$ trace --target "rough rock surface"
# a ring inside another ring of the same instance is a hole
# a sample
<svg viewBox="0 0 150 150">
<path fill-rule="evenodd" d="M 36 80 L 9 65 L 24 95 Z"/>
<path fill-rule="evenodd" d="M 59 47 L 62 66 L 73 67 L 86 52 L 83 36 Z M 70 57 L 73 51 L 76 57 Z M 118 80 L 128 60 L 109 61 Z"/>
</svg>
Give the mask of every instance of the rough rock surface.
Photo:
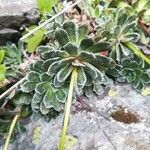
<svg viewBox="0 0 150 150">
<path fill-rule="evenodd" d="M 36 7 L 36 5 L 35 0 L 0 0 L 0 37 L 1 35 L 1 30 L 5 30 L 5 28 L 9 28 L 17 31 L 20 28 L 22 24 L 33 24 L 37 21 L 39 17 L 39 13 Z M 0 44 L 4 44 L 5 42 L 6 41 L 2 39 L 14 40 L 11 38 L 15 36 L 15 34 L 10 31 L 9 34 L 9 35 L 11 34 L 13 36 L 7 36 L 7 34 L 2 38 L 0 40 Z M 19 35 L 18 33 L 17 37 Z"/>
<path fill-rule="evenodd" d="M 100 97 L 93 97 L 89 99 L 83 98 L 86 103 L 90 105 L 91 111 L 81 110 L 77 112 L 71 116 L 69 131 L 69 135 L 73 136 L 73 137 L 77 138 L 77 143 L 72 146 L 70 150 L 150 150 L 150 96 L 143 96 L 135 91 L 128 85 L 118 85 L 113 87 L 113 91 L 116 91 L 116 94 L 109 94 L 114 96 L 108 96 L 108 92 L 107 89 Z M 35 121 L 31 120 L 26 126 L 27 131 L 24 134 L 18 135 L 17 139 L 14 144 L 10 146 L 10 150 L 57 150 L 57 146 L 59 141 L 59 137 L 61 129 L 62 119 L 63 115 L 59 115 L 56 119 L 51 120 L 49 123 L 41 119 Z M 124 107 L 131 112 L 134 113 L 139 120 L 139 122 L 137 123 L 126 124 L 122 122 L 119 122 L 110 117 L 111 112 L 115 112 L 114 111 L 121 106 Z M 34 137 L 34 131 L 39 128 L 40 129 L 38 133 L 39 134 L 36 143 Z"/>
<path fill-rule="evenodd" d="M 13 42 L 19 41 L 18 40 L 20 36 L 19 37 L 19 32 L 16 30 L 8 28 L 4 28 L 0 30 L 0 43 L 5 43 L 9 41 L 11 39 L 13 39 Z"/>
</svg>

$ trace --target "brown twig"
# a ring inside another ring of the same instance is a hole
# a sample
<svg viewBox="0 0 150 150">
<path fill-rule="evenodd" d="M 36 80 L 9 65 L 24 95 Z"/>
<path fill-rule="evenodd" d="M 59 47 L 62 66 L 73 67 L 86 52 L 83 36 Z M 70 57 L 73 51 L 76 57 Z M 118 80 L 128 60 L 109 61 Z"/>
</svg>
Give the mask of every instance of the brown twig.
<svg viewBox="0 0 150 150">
<path fill-rule="evenodd" d="M 146 34 L 149 36 L 150 36 L 150 31 L 148 30 L 149 26 L 144 23 L 142 19 L 140 19 L 139 18 L 138 23 L 141 28 L 145 33 Z"/>
</svg>

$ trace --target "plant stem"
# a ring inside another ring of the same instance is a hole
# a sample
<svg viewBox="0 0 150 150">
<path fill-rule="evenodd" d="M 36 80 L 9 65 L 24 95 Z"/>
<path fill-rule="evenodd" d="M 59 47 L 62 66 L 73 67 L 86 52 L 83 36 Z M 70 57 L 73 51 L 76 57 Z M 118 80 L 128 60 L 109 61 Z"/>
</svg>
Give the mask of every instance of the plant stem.
<svg viewBox="0 0 150 150">
<path fill-rule="evenodd" d="M 11 124 L 7 138 L 4 146 L 4 150 L 8 150 L 9 143 L 14 129 L 16 123 L 20 116 L 20 113 L 19 113 L 17 114 L 16 115 L 13 120 Z M 21 108 L 21 106 L 18 106 L 17 108 L 17 112 L 18 110 L 20 112 Z"/>
<path fill-rule="evenodd" d="M 70 112 L 72 100 L 74 88 L 75 82 L 77 81 L 77 77 L 78 73 L 77 72 L 77 68 L 74 68 L 73 72 L 72 72 L 70 84 L 69 89 L 68 96 L 65 106 L 64 119 L 63 126 L 62 130 L 61 137 L 59 145 L 59 150 L 64 150 L 64 146 L 67 132 L 69 122 Z"/>
<path fill-rule="evenodd" d="M 13 90 L 20 84 L 24 81 L 26 77 L 23 78 L 11 87 L 2 94 L 0 95 L 0 99 L 1 99 L 7 95 L 7 94 Z"/>
<path fill-rule="evenodd" d="M 150 64 L 150 59 L 143 54 L 134 44 L 130 42 L 123 43 L 125 46 L 132 50 L 135 54 L 136 55 L 140 57 L 146 62 L 149 64 Z"/>
<path fill-rule="evenodd" d="M 38 30 L 42 28 L 43 27 L 56 18 L 60 15 L 67 11 L 69 9 L 75 6 L 82 1 L 80 0 L 78 0 L 78 1 L 67 7 L 57 14 L 51 18 L 47 20 L 36 28 L 32 30 L 21 38 L 20 39 L 20 40 L 24 40 L 25 39 L 34 33 Z"/>
</svg>

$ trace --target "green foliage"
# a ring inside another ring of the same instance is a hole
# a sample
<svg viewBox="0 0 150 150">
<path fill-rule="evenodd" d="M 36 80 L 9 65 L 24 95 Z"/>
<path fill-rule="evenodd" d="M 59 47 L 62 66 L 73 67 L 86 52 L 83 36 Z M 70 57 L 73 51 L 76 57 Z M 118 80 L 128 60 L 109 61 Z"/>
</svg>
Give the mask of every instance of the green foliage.
<svg viewBox="0 0 150 150">
<path fill-rule="evenodd" d="M 150 25 L 150 1 L 148 0 L 134 0 L 133 2 L 133 0 L 129 3 L 126 2 L 121 0 L 115 0 L 110 3 L 110 7 L 115 7 L 120 8 L 126 10 L 126 11 L 128 15 L 128 16 L 135 15 L 137 19 L 142 20 L 142 22 L 148 26 Z M 140 34 L 140 41 L 145 44 L 148 44 L 150 42 L 150 38 L 138 27 L 136 27 L 136 31 Z"/>
<path fill-rule="evenodd" d="M 17 77 L 18 75 L 19 69 L 18 67 L 20 63 L 21 65 L 22 61 L 22 51 L 23 47 L 22 43 L 19 43 L 18 46 L 18 48 L 15 44 L 11 43 L 7 43 L 6 46 L 1 47 L 0 50 L 0 63 L 3 63 L 1 64 L 0 65 L 0 81 L 2 81 L 6 79 L 4 78 Z"/>
<path fill-rule="evenodd" d="M 139 34 L 133 31 L 135 30 L 132 30 L 136 27 L 136 23 L 135 16 L 128 16 L 125 11 L 118 9 L 120 10 L 116 10 L 109 12 L 105 12 L 103 17 L 102 17 L 98 20 L 99 26 L 99 28 L 96 34 L 96 40 L 105 41 L 112 43 L 112 49 L 110 53 L 110 55 L 113 59 L 118 61 L 119 63 L 121 60 L 121 58 L 129 56 L 131 53 L 130 49 L 124 46 L 123 43 L 128 42 L 136 42 L 139 38 Z"/>
<path fill-rule="evenodd" d="M 150 16 L 149 11 L 150 5 L 150 1 L 148 0 L 138 0 L 132 1 L 129 5 L 128 3 L 121 0 L 116 0 L 118 1 L 112 1 L 110 5 L 110 7 L 118 7 L 122 9 L 126 9 L 129 15 L 136 15 L 137 17 L 144 18 L 146 17 L 148 19 Z M 144 22 L 146 23 L 150 23 L 150 22 Z"/>
<path fill-rule="evenodd" d="M 6 66 L 4 64 L 0 64 L 0 81 L 4 81 L 5 80 L 6 72 Z"/>
<path fill-rule="evenodd" d="M 51 12 L 52 8 L 57 2 L 57 0 L 43 0 L 45 1 L 41 0 L 36 0 L 37 5 L 41 14 L 42 15 L 43 15 L 47 12 Z"/>
<path fill-rule="evenodd" d="M 94 17 L 98 17 L 102 14 L 103 8 L 104 10 L 107 6 L 108 8 L 108 3 L 107 3 L 103 0 L 83 0 L 82 2 L 77 5 L 81 8 L 80 9 L 85 11 L 88 15 L 89 16 Z"/>
<path fill-rule="evenodd" d="M 5 134 L 8 133 L 10 125 L 11 122 L 8 120 L 0 119 L 0 137 L 7 135 Z"/>
<path fill-rule="evenodd" d="M 12 118 L 13 114 L 12 116 L 13 111 L 8 111 L 6 112 L 0 112 L 0 136 L 1 140 L 5 140 L 4 139 L 9 131 L 10 126 L 11 124 Z M 23 126 L 23 125 L 18 122 L 15 127 L 13 134 L 11 138 L 11 141 L 12 143 L 16 134 L 17 133 L 21 133 L 26 131 L 26 130 Z"/>
<path fill-rule="evenodd" d="M 84 24 L 78 27 L 73 22 L 69 21 L 63 24 L 62 27 L 57 28 L 54 35 L 58 46 L 41 46 L 37 49 L 37 53 L 41 55 L 41 59 L 30 66 L 30 71 L 27 76 L 26 80 L 21 86 L 21 90 L 26 93 L 33 92 L 34 94 L 31 102 L 31 106 L 33 111 L 39 111 L 44 115 L 49 113 L 53 109 L 59 112 L 62 108 L 62 104 L 66 101 L 68 91 L 70 76 L 72 72 L 73 68 L 77 67 L 78 76 L 77 81 L 75 88 L 75 92 L 78 96 L 86 92 L 89 86 L 91 87 L 94 94 L 101 94 L 102 88 L 101 84 L 108 84 L 109 80 L 105 73 L 110 68 L 115 68 L 115 62 L 110 58 L 100 55 L 99 53 L 104 47 L 109 49 L 109 43 L 99 42 L 95 43 L 92 39 L 88 37 L 88 27 Z M 85 41 L 91 41 L 89 44 Z M 75 94 L 74 99 L 76 99 Z"/>
<path fill-rule="evenodd" d="M 21 63 L 22 63 L 22 54 L 23 46 L 21 42 L 19 43 L 18 44 L 18 48 L 15 44 L 11 43 L 7 43 L 6 46 L 2 47 L 5 51 L 5 58 L 4 63 L 7 65 L 11 65 L 12 64 L 17 65 Z"/>
<path fill-rule="evenodd" d="M 52 21 L 54 22 L 51 22 L 44 27 L 40 29 L 39 29 L 30 36 L 25 39 L 24 38 L 25 45 L 26 43 L 26 48 L 29 53 L 31 53 L 35 52 L 36 49 L 41 43 L 46 41 L 48 37 L 49 39 L 53 38 L 53 34 L 56 28 L 59 27 L 62 22 L 63 22 L 64 18 L 64 14 L 63 14 L 59 16 L 54 20 Z M 46 0 L 46 2 L 44 1 L 38 0 L 40 5 L 42 5 L 42 8 L 41 8 L 43 12 L 42 14 L 43 16 L 42 15 L 40 22 L 39 20 L 39 25 L 48 19 L 57 14 L 58 11 L 56 7 L 55 6 L 52 10 L 52 6 L 58 1 L 54 0 L 55 1 Z M 39 26 L 33 25 L 32 25 L 27 29 L 30 30 L 28 31 L 33 30 Z M 25 34 L 26 34 L 26 32 L 22 33 Z"/>
<path fill-rule="evenodd" d="M 50 39 L 54 39 L 55 30 L 56 30 L 59 26 L 60 28 L 63 23 L 65 18 L 64 19 L 64 14 L 62 14 L 60 15 L 53 20 L 54 21 L 49 23 L 45 26 L 46 32 L 45 33 L 47 38 Z M 51 12 L 46 14 L 46 17 L 47 19 L 50 18 L 55 15 L 59 12 L 58 6 L 56 7 L 54 7 Z"/>
<path fill-rule="evenodd" d="M 45 33 L 44 35 L 44 29 L 39 29 L 39 30 L 35 32 L 35 33 L 24 40 L 24 41 L 26 44 L 27 51 L 30 53 L 33 53 L 43 40 L 44 38 Z M 38 26 L 30 26 L 28 29 L 30 30 L 35 28 Z"/>
<path fill-rule="evenodd" d="M 6 68 L 7 67 L 3 64 L 1 64 L 3 62 L 5 54 L 5 50 L 1 49 L 3 50 L 0 50 L 0 82 L 1 81 L 5 80 Z"/>
<path fill-rule="evenodd" d="M 19 66 L 22 62 L 22 51 L 24 48 L 23 49 L 23 45 L 20 41 L 20 43 L 18 43 L 18 48 L 15 44 L 11 43 L 7 43 L 5 47 L 4 45 L 2 48 L 5 52 L 5 56 L 3 62 L 7 68 L 6 76 L 7 78 L 14 77 L 19 77 L 17 76 L 21 74 L 17 74 L 19 73 Z"/>
<path fill-rule="evenodd" d="M 0 63 L 2 63 L 5 55 L 5 50 L 0 50 Z"/>
<path fill-rule="evenodd" d="M 43 28 L 38 30 L 31 36 L 24 40 L 28 52 L 33 53 L 37 48 L 37 53 L 40 57 L 38 61 L 30 65 L 29 72 L 26 77 L 26 80 L 21 84 L 20 88 L 12 99 L 13 103 L 11 103 L 13 109 L 8 111 L 0 109 L 0 135 L 4 135 L 8 130 L 10 126 L 10 122 L 16 113 L 15 111 L 11 111 L 17 106 L 22 106 L 20 114 L 21 117 L 25 117 L 31 114 L 31 108 L 35 115 L 41 115 L 49 119 L 49 116 L 56 116 L 63 109 L 63 105 L 67 100 L 70 81 L 72 81 L 70 87 L 75 89 L 70 91 L 73 92 L 73 101 L 75 101 L 77 96 L 79 96 L 83 94 L 89 98 L 95 95 L 100 95 L 103 91 L 103 85 L 107 85 L 112 83 L 112 79 L 116 79 L 120 82 L 126 82 L 130 83 L 139 91 L 150 85 L 150 76 L 148 72 L 150 60 L 142 52 L 137 49 L 133 43 L 139 41 L 139 34 L 134 31 L 140 32 L 137 26 L 137 20 L 142 18 L 147 25 L 150 25 L 149 14 L 149 1 L 147 0 L 135 1 L 137 0 L 132 1 L 130 5 L 123 1 L 112 1 L 111 4 L 102 0 L 86 0 L 88 1 L 82 1 L 80 7 L 82 11 L 83 7 L 89 16 L 88 21 L 92 18 L 93 19 L 90 25 L 97 28 L 96 35 L 89 35 L 89 30 L 87 25 L 83 24 L 77 25 L 71 21 L 64 22 L 64 14 L 60 15 L 56 19 L 49 23 Z M 18 47 L 13 44 L 8 44 L 0 49 L 0 81 L 4 81 L 5 77 L 18 77 L 18 71 L 20 74 L 19 66 L 22 62 L 22 49 L 23 51 L 22 43 L 19 43 Z M 50 18 L 58 12 L 56 8 L 51 6 L 56 5 L 57 0 L 37 0 L 37 3 L 42 16 L 39 24 Z M 15 131 L 21 131 L 21 126 L 17 124 Z M 45 43 L 49 40 L 46 46 L 39 46 L 42 42 Z M 148 44 L 149 40 L 143 35 L 143 38 Z M 75 72 L 76 75 L 73 76 L 74 81 L 71 80 L 71 75 Z M 30 26 L 29 30 L 36 28 L 38 26 Z M 71 103 L 71 93 L 68 101 Z M 117 5 L 122 9 L 115 9 Z M 106 56 L 103 52 L 108 52 L 108 56 Z M 70 106 L 66 107 L 69 111 Z"/>
<path fill-rule="evenodd" d="M 150 65 L 150 59 L 141 52 L 136 46 L 136 45 L 130 42 L 126 42 L 128 43 L 124 43 L 125 46 L 134 52 L 134 54 L 135 54 L 141 58 Z"/>
<path fill-rule="evenodd" d="M 124 58 L 121 62 L 122 68 L 120 72 L 121 76 L 117 79 L 120 81 L 125 81 L 131 83 L 135 89 L 137 89 L 139 91 L 143 90 L 143 89 L 147 84 L 147 86 L 150 85 L 150 75 L 148 74 L 148 70 L 147 70 L 148 68 L 145 62 L 141 59 L 136 56 L 128 58 Z"/>
</svg>

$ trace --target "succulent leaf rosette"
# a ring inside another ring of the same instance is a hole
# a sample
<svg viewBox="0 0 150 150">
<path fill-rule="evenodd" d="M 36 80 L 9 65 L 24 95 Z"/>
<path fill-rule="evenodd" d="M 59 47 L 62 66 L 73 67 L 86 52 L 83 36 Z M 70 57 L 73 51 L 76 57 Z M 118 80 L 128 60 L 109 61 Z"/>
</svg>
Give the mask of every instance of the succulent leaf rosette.
<svg viewBox="0 0 150 150">
<path fill-rule="evenodd" d="M 122 68 L 120 72 L 121 76 L 118 79 L 118 81 L 122 81 L 126 82 L 131 83 L 136 90 L 141 91 L 144 87 L 149 86 L 150 86 L 150 74 L 148 72 L 149 65 L 148 67 L 147 64 L 141 59 L 136 56 L 132 56 L 134 57 L 124 58 L 121 62 Z"/>
<path fill-rule="evenodd" d="M 31 106 L 34 111 L 38 111 L 40 110 L 42 114 L 46 114 L 50 112 L 51 108 L 55 109 L 57 111 L 61 110 L 63 104 L 66 100 L 69 86 L 70 76 L 74 68 L 78 69 L 77 70 L 78 76 L 75 85 L 74 99 L 76 99 L 76 95 L 84 94 L 89 97 L 93 94 L 101 94 L 102 90 L 103 90 L 102 85 L 108 84 L 110 80 L 106 75 L 106 73 L 109 69 L 113 70 L 113 67 L 115 70 L 115 62 L 111 58 L 101 55 L 99 52 L 110 48 L 108 43 L 104 42 L 99 42 L 95 43 L 89 36 L 89 31 L 87 25 L 82 24 L 84 25 L 76 26 L 73 22 L 69 21 L 65 23 L 60 27 L 56 29 L 55 34 L 55 39 L 58 43 L 59 46 L 40 46 L 37 50 L 37 52 L 40 56 L 40 60 L 39 60 L 30 66 L 30 70 L 26 78 L 26 80 L 21 86 L 21 91 L 28 93 L 33 92 L 34 94 L 31 102 Z"/>
<path fill-rule="evenodd" d="M 127 57 L 132 54 L 132 51 L 127 47 L 126 47 L 124 43 L 130 42 L 134 42 L 138 41 L 139 37 L 139 34 L 135 32 L 134 31 L 135 28 L 137 24 L 137 20 L 136 20 L 134 15 L 130 16 L 123 10 L 119 9 L 115 10 L 111 9 L 113 10 L 105 10 L 107 11 L 103 13 L 105 14 L 99 19 L 98 20 L 99 27 L 98 28 L 95 39 L 101 41 L 106 41 L 110 43 L 111 43 L 112 49 L 110 52 L 110 55 L 112 58 L 120 63 L 121 59 L 125 57 Z"/>
</svg>

